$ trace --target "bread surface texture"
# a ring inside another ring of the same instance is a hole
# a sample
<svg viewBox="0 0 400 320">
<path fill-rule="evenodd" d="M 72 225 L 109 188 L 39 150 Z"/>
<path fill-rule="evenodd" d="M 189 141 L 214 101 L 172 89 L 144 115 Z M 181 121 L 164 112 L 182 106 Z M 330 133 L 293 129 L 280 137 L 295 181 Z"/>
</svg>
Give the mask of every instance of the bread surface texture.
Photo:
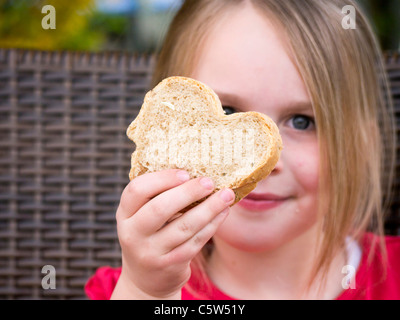
<svg viewBox="0 0 400 320">
<path fill-rule="evenodd" d="M 235 193 L 235 204 L 252 191 L 258 182 L 269 175 L 278 161 L 282 148 L 282 141 L 276 124 L 266 115 L 256 112 L 242 112 L 226 115 L 218 97 L 211 88 L 204 84 L 191 78 L 181 77 L 169 77 L 160 82 L 156 87 L 147 93 L 138 115 L 127 129 L 127 136 L 135 143 L 136 148 L 131 157 L 131 169 L 129 175 L 130 180 L 145 173 L 176 168 L 187 170 L 192 178 L 203 176 L 209 177 L 214 181 L 215 187 L 214 192 L 224 188 L 231 188 Z M 202 201 L 197 201 L 192 207 Z"/>
</svg>

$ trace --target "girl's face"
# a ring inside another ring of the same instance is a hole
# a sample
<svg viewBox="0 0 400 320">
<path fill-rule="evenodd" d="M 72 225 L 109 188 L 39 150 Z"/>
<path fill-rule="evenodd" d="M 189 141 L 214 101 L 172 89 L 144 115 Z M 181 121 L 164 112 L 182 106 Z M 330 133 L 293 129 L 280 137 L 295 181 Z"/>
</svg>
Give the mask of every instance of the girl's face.
<svg viewBox="0 0 400 320">
<path fill-rule="evenodd" d="M 219 96 L 223 106 L 238 112 L 253 111 L 264 113 L 274 120 L 280 131 L 283 143 L 283 148 L 280 159 L 270 176 L 258 183 L 256 189 L 244 200 L 232 207 L 229 215 L 215 236 L 216 240 L 222 241 L 241 250 L 258 252 L 275 249 L 306 233 L 315 224 L 317 215 L 317 199 L 319 160 L 318 144 L 313 112 L 309 96 L 300 76 L 285 50 L 283 37 L 274 29 L 267 19 L 250 6 L 246 5 L 229 13 L 220 19 L 208 35 L 192 77 L 210 86 Z M 262 196 L 264 200 L 253 201 L 247 199 L 254 198 L 255 193 Z"/>
</svg>

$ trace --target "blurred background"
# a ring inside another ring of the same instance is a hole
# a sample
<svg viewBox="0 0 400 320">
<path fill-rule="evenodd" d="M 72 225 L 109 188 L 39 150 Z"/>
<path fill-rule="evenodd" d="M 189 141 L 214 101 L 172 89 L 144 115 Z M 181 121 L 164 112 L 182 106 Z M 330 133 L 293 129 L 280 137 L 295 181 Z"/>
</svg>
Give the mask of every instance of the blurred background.
<svg viewBox="0 0 400 320">
<path fill-rule="evenodd" d="M 138 113 L 149 86 L 154 55 L 140 54 L 158 52 L 170 21 L 184 0 L 0 0 L 0 299 L 84 299 L 83 286 L 99 266 L 120 266 L 120 248 L 116 232 L 115 215 L 121 193 L 129 180 L 130 157 L 135 145 L 125 136 L 126 128 Z M 370 18 L 384 50 L 400 50 L 400 0 L 358 0 Z M 400 180 L 396 179 L 391 214 L 387 219 L 387 234 L 400 234 Z M 397 121 L 400 116 L 400 60 L 397 58 L 387 65 L 391 74 Z M 43 288 L 43 265 L 50 265 L 57 269 L 57 288 L 51 291 Z M 42 7 L 52 5 L 56 11 L 56 29 L 43 30 L 42 21 L 49 13 L 42 13 Z M 44 50 L 46 52 L 6 50 L 2 48 L 14 48 Z M 81 52 L 77 54 L 64 54 L 64 50 Z M 118 52 L 135 53 L 125 55 Z"/>
<path fill-rule="evenodd" d="M 130 52 L 153 52 L 158 49 L 173 15 L 180 6 L 183 0 L 0 0 L 0 48 L 20 48 L 46 50 L 68 50 L 89 51 L 120 50 Z M 400 50 L 400 0 L 358 0 L 372 22 L 384 50 Z M 46 14 L 41 12 L 43 6 L 50 4 L 56 8 L 56 30 L 44 30 L 41 26 L 41 21 Z"/>
</svg>

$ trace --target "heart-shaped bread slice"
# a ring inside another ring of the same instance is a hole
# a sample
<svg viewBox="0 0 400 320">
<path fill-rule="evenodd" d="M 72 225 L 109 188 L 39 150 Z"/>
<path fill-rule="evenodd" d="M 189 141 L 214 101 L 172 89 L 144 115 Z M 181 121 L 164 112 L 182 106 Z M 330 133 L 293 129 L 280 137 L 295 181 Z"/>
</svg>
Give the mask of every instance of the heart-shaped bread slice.
<svg viewBox="0 0 400 320">
<path fill-rule="evenodd" d="M 212 89 L 200 82 L 193 79 L 182 77 L 171 77 L 163 80 L 152 90 L 147 93 L 140 111 L 136 118 L 127 129 L 127 135 L 136 144 L 136 148 L 132 155 L 129 177 L 131 180 L 144 173 L 176 168 L 187 170 L 192 178 L 203 176 L 209 177 L 214 181 L 215 187 L 214 192 L 224 188 L 231 188 L 235 193 L 235 204 L 253 190 L 258 182 L 270 174 L 278 161 L 282 147 L 282 141 L 277 126 L 269 117 L 257 112 L 242 112 L 226 115 L 219 99 Z M 204 200 L 203 199 L 186 208 L 183 212 Z"/>
</svg>

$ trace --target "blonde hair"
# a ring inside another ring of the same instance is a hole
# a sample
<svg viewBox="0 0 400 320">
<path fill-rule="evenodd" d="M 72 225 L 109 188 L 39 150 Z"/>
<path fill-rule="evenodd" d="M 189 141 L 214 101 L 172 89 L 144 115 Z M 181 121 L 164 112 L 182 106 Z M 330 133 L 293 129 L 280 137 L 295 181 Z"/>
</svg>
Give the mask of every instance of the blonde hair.
<svg viewBox="0 0 400 320">
<path fill-rule="evenodd" d="M 319 209 L 321 237 L 317 240 L 320 244 L 318 257 L 313 274 L 327 270 L 332 259 L 344 246 L 347 235 L 359 240 L 365 231 L 372 230 L 381 237 L 384 233 L 383 216 L 389 202 L 394 169 L 395 139 L 393 108 L 381 50 L 373 31 L 365 16 L 353 0 L 248 0 L 257 9 L 273 22 L 277 29 L 284 34 L 288 52 L 304 82 L 312 102 L 317 127 L 320 155 Z M 154 73 L 153 84 L 168 76 L 175 75 L 189 76 L 208 32 L 220 15 L 226 13 L 228 9 L 246 0 L 186 0 L 172 23 L 165 39 Z M 356 29 L 344 29 L 341 24 L 344 17 L 342 7 L 352 5 L 356 10 Z M 203 270 L 198 262 L 195 269 Z"/>
</svg>

